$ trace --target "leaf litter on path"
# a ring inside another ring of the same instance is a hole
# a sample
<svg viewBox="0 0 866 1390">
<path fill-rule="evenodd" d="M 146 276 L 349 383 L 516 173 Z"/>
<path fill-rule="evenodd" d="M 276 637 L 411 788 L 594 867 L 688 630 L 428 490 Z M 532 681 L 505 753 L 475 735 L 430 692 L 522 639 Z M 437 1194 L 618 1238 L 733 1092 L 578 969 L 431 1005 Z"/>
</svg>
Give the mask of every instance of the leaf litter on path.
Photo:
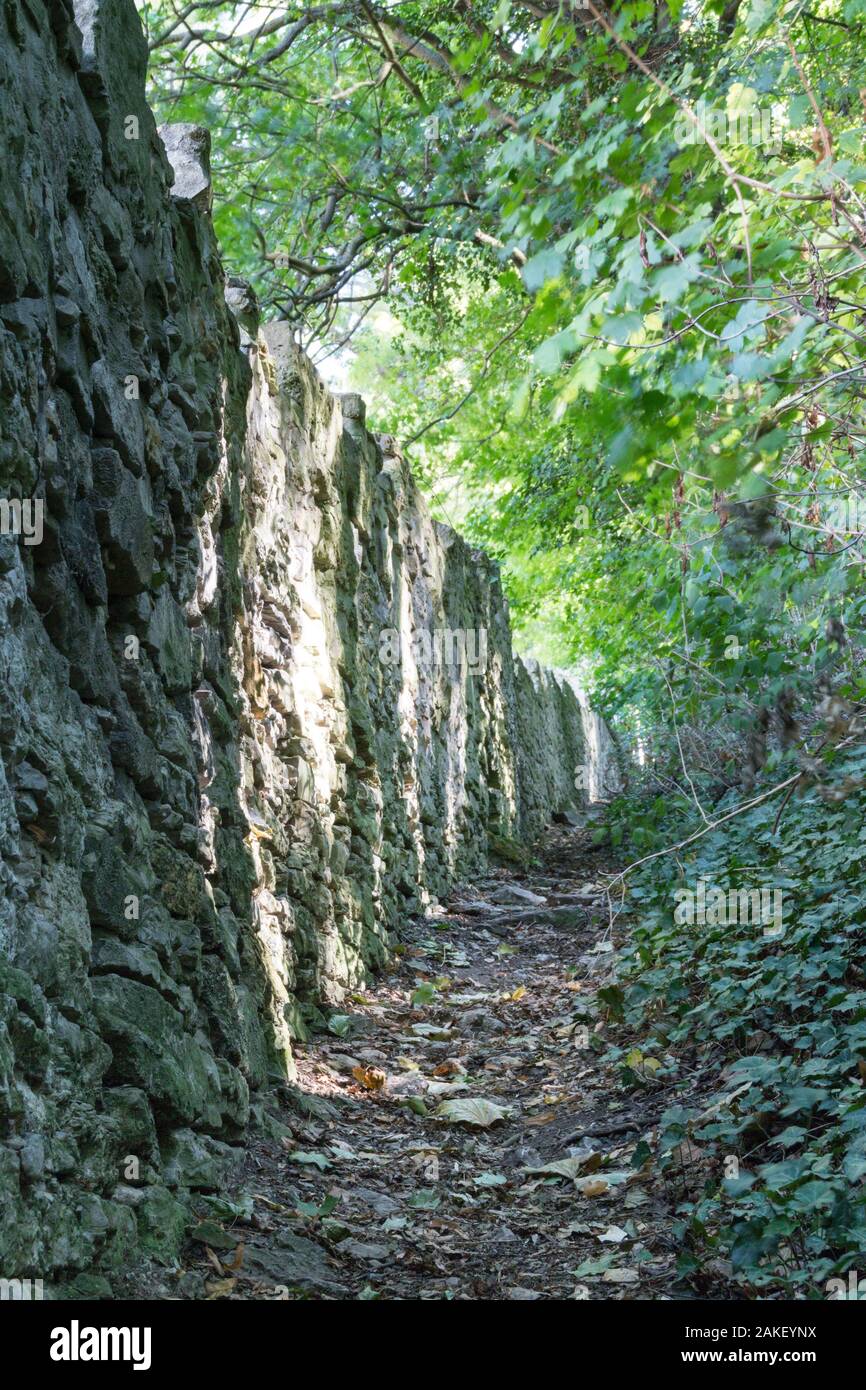
<svg viewBox="0 0 866 1390">
<path fill-rule="evenodd" d="M 518 1300 L 684 1296 L 675 1274 L 676 1244 L 671 1234 L 678 1197 L 668 1190 L 646 1142 L 674 1084 L 658 1075 L 619 1019 L 616 955 L 603 918 L 591 914 L 599 896 L 598 863 L 581 862 L 589 840 L 584 831 L 552 826 L 538 871 L 511 867 L 492 871 L 427 919 L 407 922 L 391 966 L 330 1017 L 323 1032 L 296 1047 L 297 1077 L 269 1106 L 233 1186 L 221 1196 L 220 1220 L 206 1197 L 191 1226 L 212 1235 L 209 1263 L 200 1233 L 178 1281 L 158 1297 L 257 1298 Z M 623 1089 L 624 1055 L 649 1085 Z M 244 1255 L 236 1269 L 223 1264 L 244 1243 Z M 609 1045 L 619 1047 L 619 1063 L 606 1056 Z"/>
</svg>

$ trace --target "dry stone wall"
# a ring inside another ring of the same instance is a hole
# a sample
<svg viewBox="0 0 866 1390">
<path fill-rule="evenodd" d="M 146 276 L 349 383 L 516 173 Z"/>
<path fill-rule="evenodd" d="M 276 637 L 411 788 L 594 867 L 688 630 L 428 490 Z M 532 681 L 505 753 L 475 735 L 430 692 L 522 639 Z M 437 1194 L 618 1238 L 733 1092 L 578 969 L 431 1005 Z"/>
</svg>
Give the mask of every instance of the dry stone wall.
<svg viewBox="0 0 866 1390">
<path fill-rule="evenodd" d="M 133 0 L 5 0 L 0 6 L 0 802 L 0 1277 L 38 1277 L 59 1286 L 123 1266 L 140 1251 L 170 1257 L 184 1233 L 187 1191 L 218 1187 L 271 1076 L 291 1076 L 291 1044 L 382 961 L 401 922 L 486 863 L 491 844 L 530 843 L 552 812 L 578 808 L 573 776 L 584 755 L 580 706 L 568 682 L 512 658 L 507 609 L 492 562 L 430 517 L 395 441 L 369 434 L 360 398 L 329 396 L 281 323 L 260 328 L 250 291 L 224 276 L 210 224 L 206 133 L 185 127 L 157 130 L 144 98 L 146 50 Z"/>
</svg>

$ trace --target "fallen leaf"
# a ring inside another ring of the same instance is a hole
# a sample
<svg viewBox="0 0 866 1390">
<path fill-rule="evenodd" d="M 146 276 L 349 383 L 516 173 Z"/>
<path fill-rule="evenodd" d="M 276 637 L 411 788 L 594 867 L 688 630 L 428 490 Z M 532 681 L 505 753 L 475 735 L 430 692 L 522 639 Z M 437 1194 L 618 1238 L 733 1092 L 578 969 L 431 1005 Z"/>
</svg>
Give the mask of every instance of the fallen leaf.
<svg viewBox="0 0 866 1390">
<path fill-rule="evenodd" d="M 570 1222 L 558 1232 L 558 1239 L 563 1240 L 570 1238 L 573 1234 L 586 1234 L 591 1233 L 592 1227 L 585 1222 Z"/>
<path fill-rule="evenodd" d="M 433 1076 L 445 1076 L 463 1073 L 464 1069 L 461 1063 L 455 1059 L 449 1059 L 434 1067 Z"/>
<path fill-rule="evenodd" d="M 458 1092 L 468 1089 L 468 1084 L 464 1081 L 429 1081 L 427 1084 L 427 1093 L 433 1098 L 452 1095 Z"/>
<path fill-rule="evenodd" d="M 466 1124 L 472 1126 L 486 1128 L 506 1118 L 510 1112 L 510 1108 L 502 1106 L 495 1102 L 481 1098 L 459 1098 L 444 1101 L 439 1105 L 434 1113 L 438 1116 L 452 1123 Z"/>
<path fill-rule="evenodd" d="M 483 1172 L 475 1177 L 473 1181 L 475 1185 L 483 1188 L 499 1186 L 508 1182 L 508 1177 L 504 1174 L 488 1172 Z"/>
<path fill-rule="evenodd" d="M 599 1167 L 601 1160 L 601 1155 L 597 1153 L 568 1157 L 542 1166 L 526 1168 L 522 1171 L 533 1174 L 547 1174 L 575 1180 L 581 1172 L 591 1172 Z"/>
<path fill-rule="evenodd" d="M 386 1074 L 381 1070 L 371 1066 L 358 1065 L 352 1069 L 352 1077 L 367 1089 L 373 1091 L 378 1090 L 385 1086 Z"/>
<path fill-rule="evenodd" d="M 705 1156 L 706 1151 L 687 1138 L 670 1151 L 671 1159 L 683 1166 L 695 1163 Z"/>
<path fill-rule="evenodd" d="M 364 1242 L 351 1237 L 339 1243 L 339 1251 L 341 1258 L 347 1255 L 353 1259 L 361 1261 L 380 1262 L 388 1258 L 391 1252 L 389 1246 L 371 1242 Z"/>
<path fill-rule="evenodd" d="M 588 1197 L 594 1197 L 602 1195 L 609 1190 L 609 1185 L 606 1181 L 592 1178 L 576 1183 L 576 1186 L 581 1195 Z"/>
<path fill-rule="evenodd" d="M 412 1033 L 419 1037 L 428 1038 L 432 1040 L 445 1041 L 451 1040 L 452 1034 L 450 1029 L 432 1024 L 422 1023 L 412 1025 Z"/>
<path fill-rule="evenodd" d="M 407 1109 L 420 1116 L 426 1116 L 428 1112 L 424 1101 L 418 1096 L 411 1096 L 404 1099 L 399 1102 L 400 1106 Z"/>
<path fill-rule="evenodd" d="M 601 1242 L 619 1243 L 628 1238 L 626 1230 L 612 1224 L 604 1233 L 599 1235 L 598 1238 Z"/>
<path fill-rule="evenodd" d="M 260 1203 L 270 1210 L 277 1212 L 282 1212 L 288 1210 L 285 1206 L 275 1202 L 268 1198 L 260 1194 L 255 1193 L 253 1196 L 254 1201 Z"/>
<path fill-rule="evenodd" d="M 288 1155 L 291 1161 L 305 1165 L 318 1167 L 321 1171 L 325 1171 L 331 1166 L 329 1160 L 319 1153 L 296 1150 Z"/>
<path fill-rule="evenodd" d="M 236 1237 L 223 1230 L 214 1220 L 204 1220 L 190 1234 L 190 1239 L 210 1247 L 214 1250 L 234 1250 L 236 1243 Z"/>
<path fill-rule="evenodd" d="M 232 1277 L 218 1280 L 208 1281 L 205 1286 L 207 1299 L 213 1300 L 225 1297 L 233 1291 L 238 1281 Z"/>
<path fill-rule="evenodd" d="M 227 1262 L 223 1261 L 225 1270 L 240 1270 L 243 1260 L 245 1247 L 244 1242 L 239 1242 L 235 1250 L 234 1256 L 232 1260 Z"/>
<path fill-rule="evenodd" d="M 391 1216 L 386 1219 L 381 1228 L 383 1232 L 387 1232 L 404 1229 L 409 1223 L 408 1218 L 400 1216 Z"/>
<path fill-rule="evenodd" d="M 434 1189 L 420 1189 L 408 1199 L 407 1205 L 411 1208 L 419 1210 L 435 1210 L 441 1204 L 441 1199 Z"/>
</svg>

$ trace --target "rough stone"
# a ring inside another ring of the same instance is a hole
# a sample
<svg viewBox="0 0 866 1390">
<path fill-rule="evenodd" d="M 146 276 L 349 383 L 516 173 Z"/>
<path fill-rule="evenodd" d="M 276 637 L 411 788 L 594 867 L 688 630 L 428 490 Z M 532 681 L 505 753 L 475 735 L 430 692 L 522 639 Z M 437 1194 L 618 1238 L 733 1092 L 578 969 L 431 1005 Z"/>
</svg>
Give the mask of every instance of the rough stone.
<svg viewBox="0 0 866 1390">
<path fill-rule="evenodd" d="M 0 1270 L 71 1286 L 77 1272 L 97 1282 L 137 1249 L 170 1261 L 184 1237 L 190 1191 L 218 1188 L 268 1080 L 292 1077 L 291 1043 L 387 959 L 395 926 L 486 866 L 490 852 L 525 853 L 551 813 L 581 815 L 585 799 L 574 778 L 584 750 L 582 713 L 570 681 L 515 658 L 496 565 L 430 516 L 396 440 L 369 433 L 360 397 L 332 398 L 281 322 L 259 329 L 256 299 L 241 281 L 226 283 L 209 217 L 208 135 L 192 126 L 157 128 L 143 95 L 147 52 L 134 0 L 30 0 L 0 5 L 0 420 L 0 493 L 44 504 L 42 542 L 0 537 Z M 288 1245 L 268 1274 L 277 1282 L 330 1284 L 330 1266 L 316 1245 Z"/>
<path fill-rule="evenodd" d="M 210 134 L 206 129 L 190 124 L 178 124 L 158 126 L 158 131 L 174 173 L 173 196 L 191 200 L 197 207 L 207 212 L 210 208 L 212 199 L 210 167 Z"/>
</svg>

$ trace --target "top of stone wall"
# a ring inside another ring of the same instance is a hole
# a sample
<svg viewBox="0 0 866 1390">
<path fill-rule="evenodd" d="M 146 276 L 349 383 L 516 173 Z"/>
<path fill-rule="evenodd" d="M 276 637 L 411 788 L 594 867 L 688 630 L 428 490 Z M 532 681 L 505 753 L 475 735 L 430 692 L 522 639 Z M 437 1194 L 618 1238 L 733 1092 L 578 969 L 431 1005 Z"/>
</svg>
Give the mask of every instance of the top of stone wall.
<svg viewBox="0 0 866 1390">
<path fill-rule="evenodd" d="M 156 128 L 174 174 L 172 196 L 189 199 L 201 211 L 210 212 L 213 200 L 210 161 L 211 139 L 210 133 L 206 128 L 187 123 L 162 124 Z"/>
</svg>

